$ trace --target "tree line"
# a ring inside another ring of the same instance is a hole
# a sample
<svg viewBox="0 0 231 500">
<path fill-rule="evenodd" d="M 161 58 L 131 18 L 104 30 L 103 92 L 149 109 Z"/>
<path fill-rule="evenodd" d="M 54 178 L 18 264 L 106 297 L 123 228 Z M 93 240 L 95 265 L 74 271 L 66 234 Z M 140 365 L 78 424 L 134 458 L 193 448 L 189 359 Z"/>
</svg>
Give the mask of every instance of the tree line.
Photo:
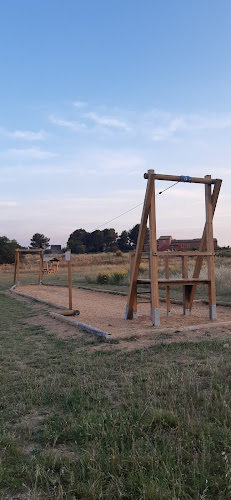
<svg viewBox="0 0 231 500">
<path fill-rule="evenodd" d="M 103 230 L 96 230 L 92 232 L 87 232 L 84 228 L 77 229 L 71 233 L 67 242 L 67 246 L 62 250 L 70 249 L 74 253 L 79 254 L 84 253 L 115 252 L 120 249 L 123 252 L 127 252 L 136 246 L 140 224 L 137 224 L 127 231 L 123 230 L 119 236 L 114 228 L 107 228 Z M 1 236 L 0 239 L 0 264 L 13 263 L 15 258 L 15 251 L 17 248 L 24 249 L 15 239 L 11 240 L 5 236 Z M 43 234 L 39 233 L 35 233 L 30 240 L 30 246 L 27 250 L 32 249 L 41 248 L 49 253 L 50 239 Z M 148 231 L 147 229 L 146 238 L 146 242 L 148 239 Z"/>
<path fill-rule="evenodd" d="M 116 232 L 114 228 L 107 228 L 103 230 L 96 230 L 92 232 L 88 232 L 84 229 L 78 229 L 71 233 L 68 239 L 67 244 L 67 249 L 69 249 L 74 253 L 80 254 L 81 253 L 115 252 L 120 249 L 123 252 L 127 252 L 133 248 L 137 243 L 138 234 L 140 225 L 137 224 L 127 231 L 123 230 L 119 236 Z M 148 229 L 146 235 L 146 242 L 148 239 Z"/>
</svg>

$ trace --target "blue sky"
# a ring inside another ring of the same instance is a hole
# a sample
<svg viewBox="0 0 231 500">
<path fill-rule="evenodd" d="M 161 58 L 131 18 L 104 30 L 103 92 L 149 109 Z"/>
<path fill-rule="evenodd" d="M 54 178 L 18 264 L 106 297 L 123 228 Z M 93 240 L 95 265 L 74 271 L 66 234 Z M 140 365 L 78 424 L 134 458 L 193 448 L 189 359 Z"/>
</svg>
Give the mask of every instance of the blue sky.
<svg viewBox="0 0 231 500">
<path fill-rule="evenodd" d="M 200 176 L 208 174 L 224 180 L 214 222 L 214 233 L 220 244 L 231 244 L 230 232 L 231 220 L 231 92 L 231 29 L 231 5 L 229 0 L 141 0 L 26 0 L 8 0 L 0 2 L 0 51 L 1 73 L 0 114 L 0 232 L 27 246 L 34 232 L 41 232 L 50 237 L 53 244 L 65 244 L 71 232 L 80 226 L 90 231 L 143 201 L 146 184 L 142 174 L 151 167 L 160 173 Z M 175 237 L 200 237 L 204 222 L 204 195 L 202 187 L 180 184 L 157 198 L 158 235 L 171 234 Z M 139 222 L 142 206 L 110 224 L 119 232 Z M 159 182 L 156 189 L 160 190 L 168 185 Z"/>
</svg>

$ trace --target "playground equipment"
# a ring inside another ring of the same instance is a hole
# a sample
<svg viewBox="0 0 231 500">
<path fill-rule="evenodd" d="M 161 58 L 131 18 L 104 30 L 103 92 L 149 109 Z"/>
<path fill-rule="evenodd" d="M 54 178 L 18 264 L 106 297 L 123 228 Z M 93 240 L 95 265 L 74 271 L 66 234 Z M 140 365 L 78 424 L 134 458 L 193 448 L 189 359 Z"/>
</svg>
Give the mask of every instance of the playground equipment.
<svg viewBox="0 0 231 500">
<path fill-rule="evenodd" d="M 20 253 L 30 254 L 31 253 L 39 253 L 39 258 L 40 256 L 39 263 L 39 284 L 42 284 L 43 264 L 43 249 L 39 248 L 37 249 L 29 249 L 31 250 L 25 249 L 16 249 L 15 254 L 15 258 L 14 277 L 14 285 L 15 285 L 19 286 L 20 282 Z"/>
<path fill-rule="evenodd" d="M 43 257 L 43 274 L 48 274 L 57 273 L 59 269 L 59 259 L 58 259 L 54 257 Z"/>
<path fill-rule="evenodd" d="M 56 273 L 58 269 L 58 265 L 60 261 L 59 259 L 50 257 L 44 258 L 43 249 L 39 248 L 40 249 L 16 249 L 15 256 L 14 279 L 14 285 L 20 286 L 20 253 L 24 253 L 28 254 L 35 253 L 39 253 L 39 277 L 38 281 L 39 285 L 43 285 L 43 274 L 49 274 Z M 70 316 L 72 315 L 79 314 L 79 311 L 73 310 L 72 305 L 72 283 L 71 260 L 71 250 L 69 250 L 63 254 L 68 265 L 68 290 L 69 308 L 59 313 L 61 314 Z M 53 266 L 53 270 L 49 264 L 50 263 L 56 263 L 56 268 Z M 43 267 L 45 262 L 46 266 Z"/>
<path fill-rule="evenodd" d="M 207 175 L 203 178 L 169 175 L 156 174 L 154 170 L 149 170 L 144 174 L 144 178 L 148 180 L 142 214 L 136 250 L 130 257 L 130 285 L 126 310 L 125 315 L 125 319 L 132 319 L 137 317 L 137 285 L 141 284 L 149 286 L 150 294 L 151 316 L 153 326 L 160 326 L 159 305 L 159 293 L 158 286 L 163 284 L 166 288 L 166 293 L 167 315 L 171 315 L 170 308 L 170 286 L 179 285 L 183 287 L 183 311 L 184 315 L 189 315 L 192 307 L 197 285 L 208 285 L 209 307 L 209 318 L 212 320 L 216 318 L 216 303 L 215 280 L 214 257 L 213 225 L 212 223 L 221 186 L 222 180 L 218 179 L 212 179 L 210 175 Z M 156 225 L 155 194 L 155 180 L 182 182 L 201 184 L 205 184 L 205 200 L 206 220 L 199 251 L 185 252 L 157 252 Z M 150 240 L 149 265 L 149 279 L 138 279 L 139 270 L 142 254 L 148 219 L 149 217 L 149 236 Z M 182 259 L 182 278 L 179 279 L 169 278 L 169 257 L 177 257 Z M 158 279 L 158 258 L 165 258 L 165 278 Z M 196 257 L 196 261 L 192 279 L 188 278 L 188 257 Z M 208 279 L 202 279 L 199 278 L 204 257 L 207 257 L 208 275 Z"/>
</svg>

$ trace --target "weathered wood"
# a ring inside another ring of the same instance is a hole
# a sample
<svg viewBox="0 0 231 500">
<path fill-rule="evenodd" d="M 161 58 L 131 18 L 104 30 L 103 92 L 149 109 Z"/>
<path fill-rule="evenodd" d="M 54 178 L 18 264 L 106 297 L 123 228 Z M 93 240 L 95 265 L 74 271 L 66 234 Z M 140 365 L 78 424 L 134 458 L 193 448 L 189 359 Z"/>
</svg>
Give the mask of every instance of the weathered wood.
<svg viewBox="0 0 231 500">
<path fill-rule="evenodd" d="M 128 300 L 125 315 L 125 319 L 133 319 L 133 311 L 134 297 L 136 293 L 136 284 L 138 276 L 141 258 L 144 242 L 146 231 L 146 226 L 150 208 L 152 193 L 153 195 L 153 179 L 154 171 L 152 170 L 148 170 L 149 175 L 144 203 L 139 231 L 136 250 L 134 262 L 134 266 L 131 278 L 128 296 Z"/>
<path fill-rule="evenodd" d="M 213 190 L 211 203 L 212 201 L 212 213 L 214 217 L 214 215 L 220 191 L 222 182 L 221 180 L 217 180 Z M 199 277 L 203 261 L 203 255 L 197 257 L 197 259 L 195 265 L 193 276 L 193 278 L 197 278 Z M 206 223 L 205 225 L 201 241 L 200 248 L 200 252 L 204 252 L 206 248 Z M 196 291 L 196 283 L 191 289 L 189 301 L 190 309 L 191 310 Z"/>
<path fill-rule="evenodd" d="M 27 253 L 40 252 L 44 250 L 41 248 L 37 248 L 39 249 L 17 249 L 16 251 L 20 252 L 21 253 Z"/>
<path fill-rule="evenodd" d="M 157 254 L 158 258 L 164 258 L 167 256 L 170 258 L 177 258 L 186 256 L 190 257 L 205 256 L 215 255 L 215 252 L 207 252 L 191 251 L 193 252 L 187 251 L 183 252 L 179 251 L 158 251 Z"/>
<path fill-rule="evenodd" d="M 183 314 L 185 315 L 189 315 L 190 312 L 188 300 L 188 294 L 186 290 L 186 289 L 188 285 L 184 285 L 186 286 L 183 286 Z M 182 276 L 184 279 L 188 279 L 188 256 L 183 256 L 182 259 Z"/>
<path fill-rule="evenodd" d="M 70 256 L 70 258 L 68 262 L 68 279 L 69 295 L 69 310 L 72 310 L 72 277 L 71 260 L 71 250 L 69 250 Z"/>
<path fill-rule="evenodd" d="M 211 189 L 211 185 L 205 184 L 205 194 L 206 216 L 206 241 L 207 251 L 213 251 L 214 244 L 213 239 L 213 228 L 212 223 L 213 215 L 212 200 Z M 215 279 L 214 256 L 207 256 L 208 271 L 208 275 L 209 283 L 208 287 L 209 295 L 209 316 L 211 320 L 216 318 L 216 302 Z M 211 176 L 206 176 L 207 179 Z"/>
<path fill-rule="evenodd" d="M 135 260 L 135 251 L 132 251 L 130 252 L 129 253 L 130 272 L 130 281 L 131 283 L 131 279 L 134 268 Z M 136 318 L 137 318 L 137 286 L 135 286 L 135 290 L 133 302 L 132 306 L 133 308 L 133 317 Z"/>
<path fill-rule="evenodd" d="M 19 252 L 17 249 L 16 254 L 17 258 L 16 273 L 16 280 L 18 285 L 19 285 L 20 279 L 19 263 Z"/>
<path fill-rule="evenodd" d="M 39 284 L 42 284 L 42 280 L 43 266 L 43 251 L 41 251 L 40 254 L 40 261 L 39 276 Z"/>
<path fill-rule="evenodd" d="M 170 294 L 170 288 L 168 285 L 166 288 L 166 302 L 167 312 L 167 316 L 170 316 L 171 314 Z M 165 278 L 168 279 L 169 279 L 169 260 L 168 256 L 165 256 Z"/>
<path fill-rule="evenodd" d="M 14 272 L 14 284 L 16 284 L 16 280 L 17 266 L 17 250 L 15 253 L 15 257 Z"/>
<path fill-rule="evenodd" d="M 198 284 L 198 285 L 202 284 L 204 285 L 209 283 L 209 279 L 200 279 L 190 278 L 186 279 L 182 278 L 171 278 L 167 279 L 163 278 L 159 278 L 158 280 L 158 284 L 166 286 L 171 285 L 189 285 Z M 137 284 L 142 284 L 146 285 L 150 284 L 151 280 L 149 279 L 137 279 Z"/>
<path fill-rule="evenodd" d="M 149 228 L 150 250 L 150 276 L 151 284 L 150 288 L 151 294 L 151 314 L 153 326 L 159 326 L 160 322 L 159 309 L 159 303 L 158 280 L 158 273 L 157 250 L 156 225 L 155 200 L 155 182 L 153 178 L 153 191 L 151 199 L 150 209 L 149 216 Z"/>
<path fill-rule="evenodd" d="M 182 180 L 182 176 L 168 175 L 162 174 L 158 174 L 156 172 L 154 176 L 156 180 L 172 181 L 181 182 L 185 182 Z M 210 179 L 194 177 L 191 177 L 191 181 L 190 183 L 209 184 L 215 184 L 218 179 L 212 179 L 210 176 Z M 148 179 L 148 173 L 145 173 L 144 176 L 145 179 Z"/>
</svg>

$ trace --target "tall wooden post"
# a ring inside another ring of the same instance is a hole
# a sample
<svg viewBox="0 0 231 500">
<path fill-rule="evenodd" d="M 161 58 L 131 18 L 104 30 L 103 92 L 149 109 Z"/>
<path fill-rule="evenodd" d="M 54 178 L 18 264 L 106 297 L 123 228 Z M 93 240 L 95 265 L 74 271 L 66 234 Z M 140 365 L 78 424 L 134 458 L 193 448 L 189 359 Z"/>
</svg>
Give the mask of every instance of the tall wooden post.
<svg viewBox="0 0 231 500">
<path fill-rule="evenodd" d="M 15 252 L 15 258 L 14 273 L 14 284 L 16 284 L 16 279 L 17 265 L 17 249 Z"/>
<path fill-rule="evenodd" d="M 135 257 L 135 253 L 136 252 L 133 251 L 129 252 L 130 272 L 130 282 L 131 280 L 132 274 L 134 269 Z M 133 317 L 136 318 L 137 318 L 137 286 L 136 284 L 134 297 L 133 304 Z"/>
<path fill-rule="evenodd" d="M 170 287 L 168 286 L 166 286 L 166 302 L 167 312 L 167 316 L 171 316 L 171 312 L 170 295 Z M 168 279 L 169 279 L 169 259 L 167 255 L 165 258 L 165 278 Z"/>
<path fill-rule="evenodd" d="M 222 181 L 219 179 L 217 179 L 214 186 L 212 197 L 212 214 L 214 215 L 221 187 Z M 195 269 L 194 268 L 193 278 L 199 278 L 200 273 L 203 261 L 203 255 L 199 255 L 196 260 Z M 206 223 L 205 225 L 199 249 L 199 252 L 204 252 L 206 248 Z M 190 306 L 190 310 L 191 310 L 193 303 L 194 298 L 196 291 L 196 284 L 194 284 L 191 289 L 189 300 Z"/>
<path fill-rule="evenodd" d="M 211 184 L 205 184 L 205 195 L 206 217 L 206 236 L 207 252 L 214 252 L 213 231 L 212 221 L 213 217 L 212 197 L 211 190 Z M 208 268 L 208 278 L 209 282 L 208 286 L 209 296 L 209 315 L 210 319 L 216 319 L 216 302 L 215 279 L 214 255 L 207 256 Z M 211 179 L 211 176 L 205 176 L 205 178 Z"/>
<path fill-rule="evenodd" d="M 43 263 L 43 252 L 41 249 L 40 254 L 40 261 L 39 276 L 39 284 L 42 284 L 42 279 Z"/>
<path fill-rule="evenodd" d="M 69 297 L 69 310 L 72 310 L 72 281 L 71 264 L 71 250 L 68 250 L 65 254 L 65 259 L 68 263 L 68 279 Z"/>
<path fill-rule="evenodd" d="M 153 190 L 153 183 L 154 177 L 153 179 L 154 170 L 148 170 L 148 180 L 146 192 L 143 209 L 140 226 L 137 243 L 136 251 L 134 261 L 134 265 L 129 287 L 128 300 L 125 313 L 125 319 L 133 319 L 133 312 L 134 298 L 136 294 L 137 278 L 138 278 L 139 268 L 144 242 L 146 231 L 147 218 L 148 218 Z"/>
<path fill-rule="evenodd" d="M 187 316 L 188 315 L 190 314 L 189 301 L 187 285 L 183 286 L 183 314 Z M 186 279 L 188 279 L 188 256 L 183 256 L 182 259 L 182 277 Z"/>
<path fill-rule="evenodd" d="M 17 256 L 16 271 L 16 278 L 17 284 L 18 286 L 20 282 L 19 281 L 20 277 L 19 272 L 19 250 L 16 251 Z"/>
<path fill-rule="evenodd" d="M 153 179 L 153 190 L 151 198 L 149 217 L 150 244 L 150 277 L 151 281 L 150 285 L 151 293 L 151 314 L 153 326 L 160 326 L 159 305 L 158 280 L 157 244 L 156 233 L 156 224 L 155 201 L 155 179 Z"/>
</svg>

